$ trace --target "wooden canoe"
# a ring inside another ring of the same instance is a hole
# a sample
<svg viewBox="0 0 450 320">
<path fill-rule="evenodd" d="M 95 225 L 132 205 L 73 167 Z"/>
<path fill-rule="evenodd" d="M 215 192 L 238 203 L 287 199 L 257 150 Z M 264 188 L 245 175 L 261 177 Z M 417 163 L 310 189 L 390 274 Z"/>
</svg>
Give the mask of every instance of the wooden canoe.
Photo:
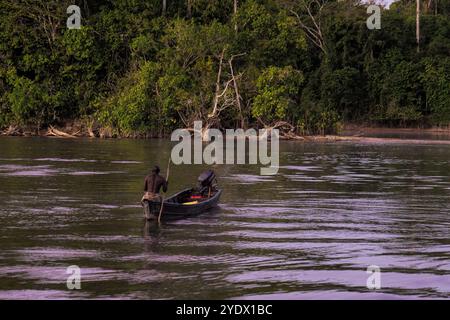
<svg viewBox="0 0 450 320">
<path fill-rule="evenodd" d="M 186 218 L 198 215 L 218 205 L 222 190 L 218 189 L 213 191 L 209 197 L 207 196 L 199 198 L 192 198 L 195 192 L 195 189 L 186 189 L 175 194 L 164 200 L 164 204 L 161 219 L 164 220 L 170 220 Z M 144 214 L 147 220 L 157 220 L 161 207 L 161 201 L 155 201 L 143 200 Z"/>
</svg>

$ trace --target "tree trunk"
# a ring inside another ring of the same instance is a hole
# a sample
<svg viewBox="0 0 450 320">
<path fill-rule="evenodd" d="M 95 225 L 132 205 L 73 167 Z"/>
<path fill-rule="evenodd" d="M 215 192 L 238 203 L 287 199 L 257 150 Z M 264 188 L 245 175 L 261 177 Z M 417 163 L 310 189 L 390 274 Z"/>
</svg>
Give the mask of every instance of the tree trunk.
<svg viewBox="0 0 450 320">
<path fill-rule="evenodd" d="M 300 26 L 304 31 L 307 37 L 326 55 L 327 55 L 326 45 L 324 37 L 322 34 L 321 21 L 321 11 L 324 6 L 326 2 L 323 0 L 310 0 L 303 2 L 302 7 L 306 11 L 310 21 L 309 25 L 305 24 L 300 14 L 293 9 L 288 10 L 295 15 Z M 318 5 L 318 13 L 313 12 L 310 6 L 314 3 Z"/>
<path fill-rule="evenodd" d="M 417 48 L 417 52 L 420 52 L 420 0 L 416 0 L 416 36 Z"/>
<path fill-rule="evenodd" d="M 230 58 L 229 62 L 230 70 L 233 82 L 236 98 L 236 105 L 238 109 L 241 123 L 240 127 L 244 129 L 245 123 L 245 121 L 242 112 L 241 99 L 241 95 L 240 97 L 238 86 L 234 72 L 232 61 L 235 56 L 234 56 Z"/>
<path fill-rule="evenodd" d="M 221 53 L 219 61 L 219 69 L 217 75 L 216 85 L 215 94 L 213 102 L 213 110 L 209 117 L 211 118 L 215 116 L 217 112 L 218 103 L 220 90 L 220 82 L 222 70 L 222 64 L 224 56 L 225 50 L 225 48 L 224 48 Z"/>
<path fill-rule="evenodd" d="M 238 0 L 234 0 L 234 11 L 233 9 L 235 20 L 236 18 L 238 6 Z M 238 28 L 237 21 L 235 21 L 235 26 L 234 26 L 236 33 L 238 30 Z"/>
<path fill-rule="evenodd" d="M 194 0 L 187 0 L 187 18 L 191 18 L 192 16 L 192 1 Z"/>
<path fill-rule="evenodd" d="M 164 16 L 166 14 L 167 4 L 167 0 L 163 0 L 162 3 L 162 15 Z"/>
</svg>

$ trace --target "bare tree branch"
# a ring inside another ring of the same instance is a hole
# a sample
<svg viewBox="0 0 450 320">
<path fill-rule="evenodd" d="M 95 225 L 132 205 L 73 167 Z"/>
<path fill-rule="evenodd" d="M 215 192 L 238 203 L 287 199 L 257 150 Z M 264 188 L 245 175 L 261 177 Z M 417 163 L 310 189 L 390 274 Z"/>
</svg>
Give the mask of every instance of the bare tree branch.
<svg viewBox="0 0 450 320">
<path fill-rule="evenodd" d="M 321 25 L 321 14 L 322 10 L 325 5 L 325 1 L 321 0 L 305 0 L 300 2 L 301 8 L 305 12 L 306 18 L 302 17 L 298 12 L 291 8 L 289 10 L 296 18 L 300 27 L 304 30 L 306 35 L 311 42 L 316 46 L 325 54 L 327 54 L 326 48 L 326 44 L 323 35 Z M 315 13 L 313 9 L 313 5 L 317 6 L 317 13 Z M 307 24 L 306 20 L 310 20 Z"/>
<path fill-rule="evenodd" d="M 245 127 L 244 126 L 244 120 L 242 112 L 241 101 L 241 96 L 240 96 L 238 87 L 236 79 L 242 76 L 242 74 L 238 75 L 237 78 L 234 74 L 233 61 L 234 58 L 245 55 L 247 53 L 243 53 L 241 54 L 233 55 L 229 60 L 229 65 L 235 91 L 236 99 L 236 105 L 239 111 L 240 121 L 241 119 L 241 128 Z"/>
</svg>

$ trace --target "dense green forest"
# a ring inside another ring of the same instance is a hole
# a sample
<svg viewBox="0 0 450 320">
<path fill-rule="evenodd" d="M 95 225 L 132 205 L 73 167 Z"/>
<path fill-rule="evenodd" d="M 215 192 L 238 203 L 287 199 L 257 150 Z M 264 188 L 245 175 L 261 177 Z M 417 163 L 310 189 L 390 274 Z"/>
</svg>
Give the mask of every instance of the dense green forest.
<svg viewBox="0 0 450 320">
<path fill-rule="evenodd" d="M 0 0 L 0 129 L 14 126 L 39 131 L 50 125 L 60 126 L 77 121 L 101 136 L 144 136 L 169 134 L 174 128 L 191 127 L 194 120 L 203 120 L 206 126 L 220 128 L 271 126 L 282 123 L 293 126 L 298 134 L 335 133 L 344 123 L 359 123 L 392 126 L 444 126 L 450 124 L 450 0 L 433 0 L 421 1 L 419 44 L 416 39 L 416 1 L 402 0 L 381 11 L 381 29 L 369 30 L 366 24 L 368 6 L 357 1 L 289 0 L 105 0 L 94 1 Z M 66 22 L 69 16 L 66 10 L 71 3 L 81 7 L 81 29 L 67 29 Z"/>
</svg>

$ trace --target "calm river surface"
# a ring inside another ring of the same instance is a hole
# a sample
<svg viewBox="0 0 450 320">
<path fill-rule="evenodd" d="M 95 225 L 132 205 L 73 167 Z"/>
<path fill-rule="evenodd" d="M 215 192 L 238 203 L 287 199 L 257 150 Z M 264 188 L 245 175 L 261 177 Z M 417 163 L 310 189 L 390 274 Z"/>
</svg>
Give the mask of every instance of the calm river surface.
<svg viewBox="0 0 450 320">
<path fill-rule="evenodd" d="M 142 194 L 143 178 L 152 164 L 159 163 L 164 174 L 171 146 L 166 140 L 71 140 L 44 138 L 5 138 L 0 139 L 0 299 L 124 298 L 129 299 L 230 299 L 234 298 L 283 299 L 367 299 L 450 298 L 450 145 L 370 144 L 345 142 L 325 144 L 281 142 L 280 169 L 277 176 L 259 176 L 259 166 L 215 166 L 223 192 L 220 208 L 195 218 L 156 225 L 145 225 L 139 201 Z M 206 166 L 171 166 L 170 173 L 170 193 L 195 184 L 197 176 Z M 81 290 L 66 289 L 66 267 L 77 264 L 81 269 Z M 370 264 L 381 268 L 381 289 L 369 290 L 366 286 Z"/>
</svg>

